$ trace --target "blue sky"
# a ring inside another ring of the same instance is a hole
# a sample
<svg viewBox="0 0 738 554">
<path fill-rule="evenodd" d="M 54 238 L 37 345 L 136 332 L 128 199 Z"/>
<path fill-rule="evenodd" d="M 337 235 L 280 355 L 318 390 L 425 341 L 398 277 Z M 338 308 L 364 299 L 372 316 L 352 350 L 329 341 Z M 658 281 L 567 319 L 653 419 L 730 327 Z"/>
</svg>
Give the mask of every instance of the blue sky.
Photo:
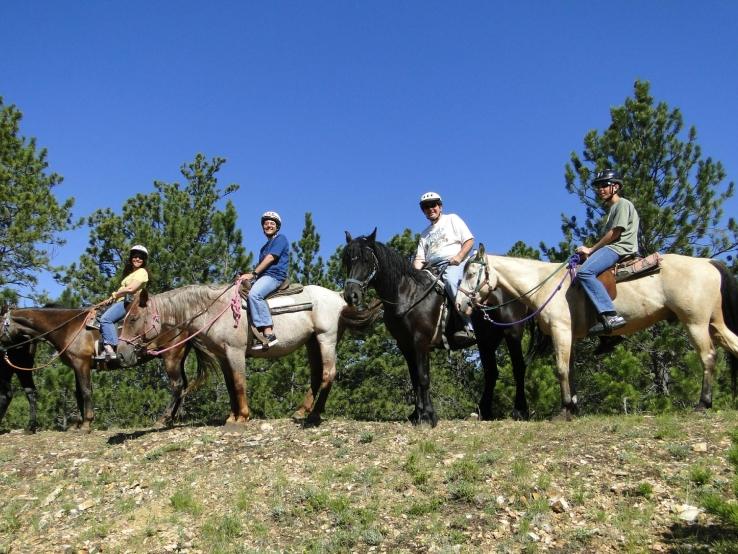
<svg viewBox="0 0 738 554">
<path fill-rule="evenodd" d="M 560 240 L 560 213 L 583 215 L 582 207 L 564 189 L 564 167 L 572 151 L 580 152 L 586 131 L 607 128 L 610 109 L 631 96 L 635 79 L 649 80 L 653 97 L 681 110 L 687 126 L 695 125 L 704 155 L 723 162 L 731 181 L 738 175 L 738 1 L 591 1 L 449 2 L 421 1 L 249 2 L 51 1 L 5 0 L 0 7 L 0 95 L 24 113 L 21 132 L 48 150 L 51 169 L 65 176 L 56 196 L 76 198 L 74 216 L 85 216 L 104 206 L 119 211 L 124 201 L 138 192 L 151 192 L 153 180 L 182 181 L 178 168 L 199 153 L 228 159 L 220 174 L 221 184 L 238 183 L 242 188 L 233 195 L 246 248 L 256 252 L 263 241 L 258 217 L 266 209 L 280 211 L 288 239 L 298 239 L 306 211 L 311 211 L 327 257 L 343 241 L 346 228 L 356 236 L 377 228 L 382 241 L 407 227 L 419 232 L 426 223 L 416 204 L 420 194 L 431 189 L 443 194 L 446 211 L 459 213 L 489 250 L 504 251 L 519 239 L 533 245 Z M 75 262 L 87 244 L 87 228 L 66 235 L 67 244 L 55 252 L 54 264 Z M 47 275 L 39 286 L 55 295 L 62 291 Z M 738 201 L 732 198 L 725 211 L 735 216 Z"/>
</svg>

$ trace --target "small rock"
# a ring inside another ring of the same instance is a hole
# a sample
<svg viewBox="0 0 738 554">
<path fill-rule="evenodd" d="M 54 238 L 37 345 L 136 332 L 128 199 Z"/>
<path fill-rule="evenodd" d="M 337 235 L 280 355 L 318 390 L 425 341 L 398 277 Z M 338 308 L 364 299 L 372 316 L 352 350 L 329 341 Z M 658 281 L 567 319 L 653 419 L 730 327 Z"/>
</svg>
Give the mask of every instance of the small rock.
<svg viewBox="0 0 738 554">
<path fill-rule="evenodd" d="M 702 511 L 700 508 L 686 504 L 682 504 L 678 509 L 678 518 L 684 521 L 691 522 L 696 521 L 699 515 Z"/>
<path fill-rule="evenodd" d="M 701 443 L 696 443 L 692 445 L 692 450 L 695 452 L 707 452 L 707 443 L 705 442 L 699 442 Z"/>
<path fill-rule="evenodd" d="M 527 535 L 530 540 L 534 542 L 538 542 L 540 541 L 540 537 L 535 533 L 533 532 L 529 532 Z"/>
<path fill-rule="evenodd" d="M 560 497 L 555 497 L 550 500 L 549 504 L 553 511 L 557 513 L 564 513 L 569 511 L 570 507 L 565 499 Z"/>
</svg>

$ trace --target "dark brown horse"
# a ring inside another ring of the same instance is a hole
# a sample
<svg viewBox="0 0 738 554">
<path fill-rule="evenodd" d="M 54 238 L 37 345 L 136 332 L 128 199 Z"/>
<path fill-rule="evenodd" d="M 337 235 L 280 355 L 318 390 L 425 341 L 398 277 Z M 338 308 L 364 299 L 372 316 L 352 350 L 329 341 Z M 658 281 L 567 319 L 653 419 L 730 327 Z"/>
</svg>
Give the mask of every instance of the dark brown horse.
<svg viewBox="0 0 738 554">
<path fill-rule="evenodd" d="M 433 406 L 430 391 L 430 377 L 429 354 L 432 348 L 442 343 L 438 325 L 446 295 L 434 286 L 435 278 L 425 271 L 417 270 L 395 250 L 376 241 L 376 229 L 370 235 L 354 238 L 346 231 L 346 245 L 343 254 L 343 265 L 347 275 L 344 296 L 349 305 L 362 305 L 368 285 L 375 289 L 384 305 L 384 320 L 387 328 L 395 339 L 407 363 L 415 398 L 415 408 L 408 418 L 413 424 L 427 423 L 435 427 L 438 419 Z M 473 322 L 485 375 L 485 386 L 479 405 L 480 416 L 491 420 L 493 393 L 498 374 L 495 352 L 502 340 L 506 341 L 511 357 L 516 385 L 516 391 L 513 415 L 516 419 L 527 419 L 529 414 L 524 387 L 526 365 L 521 346 L 524 326 L 516 325 L 504 328 L 493 326 L 481 317 L 475 316 Z M 528 311 L 521 303 L 508 303 L 496 319 L 505 322 L 512 322 L 523 318 Z M 451 337 L 448 342 L 454 348 Z"/>
<path fill-rule="evenodd" d="M 37 393 L 32 372 L 14 369 L 13 365 L 20 367 L 33 367 L 35 352 L 35 344 L 27 343 L 8 352 L 10 363 L 6 362 L 5 357 L 0 355 L 0 421 L 2 421 L 11 402 L 13 397 L 11 382 L 13 374 L 17 375 L 29 403 L 29 419 L 25 431 L 33 434 L 37 429 Z"/>
<path fill-rule="evenodd" d="M 28 344 L 25 340 L 44 340 L 54 347 L 60 360 L 75 371 L 76 398 L 82 419 L 76 428 L 89 433 L 94 416 L 92 401 L 92 390 L 91 373 L 95 344 L 99 337 L 99 331 L 85 329 L 85 323 L 90 309 L 45 308 L 25 308 L 9 310 L 2 314 L 2 329 L 0 333 L 0 341 L 8 351 L 11 361 L 18 344 Z M 167 424 L 173 421 L 181 404 L 183 394 L 187 385 L 183 365 L 190 347 L 185 344 L 166 353 L 163 357 L 165 369 L 170 379 L 170 387 L 173 400 L 159 419 L 159 424 Z M 209 362 L 198 354 L 198 373 L 203 364 Z M 33 360 L 26 364 L 15 364 L 21 367 L 33 367 Z"/>
</svg>

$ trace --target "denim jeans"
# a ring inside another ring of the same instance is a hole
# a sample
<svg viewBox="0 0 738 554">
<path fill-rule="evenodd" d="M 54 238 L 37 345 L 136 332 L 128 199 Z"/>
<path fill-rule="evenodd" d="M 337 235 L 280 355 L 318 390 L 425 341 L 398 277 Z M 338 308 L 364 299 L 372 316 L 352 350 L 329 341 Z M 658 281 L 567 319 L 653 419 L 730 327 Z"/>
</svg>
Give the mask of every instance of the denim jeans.
<svg viewBox="0 0 738 554">
<path fill-rule="evenodd" d="M 278 288 L 282 281 L 278 280 L 271 276 L 267 275 L 261 275 L 253 284 L 248 296 L 248 307 L 252 325 L 258 328 L 273 326 L 272 317 L 267 303 L 265 297 L 270 293 Z"/>
<path fill-rule="evenodd" d="M 463 278 L 465 261 L 464 261 L 459 265 L 448 265 L 445 270 L 443 277 L 445 291 L 449 300 L 449 308 L 455 310 L 456 302 L 456 296 L 460 283 Z M 463 321 L 466 328 L 471 329 L 471 321 L 470 317 L 463 313 L 459 313 Z M 437 263 L 435 259 L 433 263 Z"/>
<path fill-rule="evenodd" d="M 577 279 L 592 302 L 598 314 L 611 311 L 612 312 L 616 311 L 613 303 L 609 296 L 605 287 L 597 278 L 598 275 L 612 266 L 618 261 L 619 255 L 611 249 L 607 247 L 603 247 L 591 254 L 579 269 L 577 275 Z"/>
<path fill-rule="evenodd" d="M 118 345 L 118 336 L 116 326 L 115 324 L 119 321 L 124 318 L 126 312 L 123 301 L 118 301 L 110 306 L 105 312 L 100 319 L 101 324 L 100 329 L 103 339 L 104 344 L 108 344 L 114 346 Z"/>
</svg>

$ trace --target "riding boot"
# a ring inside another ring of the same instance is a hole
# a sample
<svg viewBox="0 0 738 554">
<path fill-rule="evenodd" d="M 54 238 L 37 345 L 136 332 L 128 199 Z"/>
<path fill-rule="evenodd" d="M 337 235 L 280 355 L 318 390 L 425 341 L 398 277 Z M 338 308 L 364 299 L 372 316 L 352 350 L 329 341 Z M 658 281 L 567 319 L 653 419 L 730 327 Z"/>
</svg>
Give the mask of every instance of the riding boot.
<svg viewBox="0 0 738 554">
<path fill-rule="evenodd" d="M 626 325 L 624 318 L 616 313 L 600 314 L 600 321 L 589 329 L 589 336 L 596 336 L 608 334 Z"/>
</svg>

